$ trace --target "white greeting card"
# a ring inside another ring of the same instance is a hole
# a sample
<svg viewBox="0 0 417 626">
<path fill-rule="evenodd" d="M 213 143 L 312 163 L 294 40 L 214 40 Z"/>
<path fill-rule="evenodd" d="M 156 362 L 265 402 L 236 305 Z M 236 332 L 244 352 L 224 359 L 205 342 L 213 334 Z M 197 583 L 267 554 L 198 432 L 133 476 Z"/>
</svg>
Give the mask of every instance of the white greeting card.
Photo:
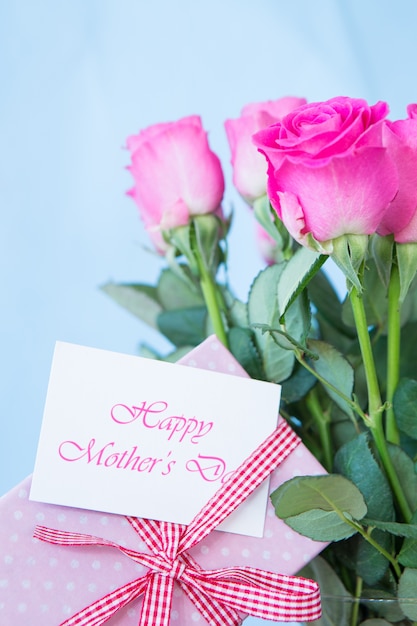
<svg viewBox="0 0 417 626">
<path fill-rule="evenodd" d="M 127 515 L 187 524 L 217 490 L 222 483 L 276 427 L 278 415 L 280 387 L 270 383 L 164 362 L 59 342 L 55 348 L 31 492 L 31 500 Z M 262 537 L 268 489 L 266 482 L 222 525 L 221 530 Z"/>
</svg>

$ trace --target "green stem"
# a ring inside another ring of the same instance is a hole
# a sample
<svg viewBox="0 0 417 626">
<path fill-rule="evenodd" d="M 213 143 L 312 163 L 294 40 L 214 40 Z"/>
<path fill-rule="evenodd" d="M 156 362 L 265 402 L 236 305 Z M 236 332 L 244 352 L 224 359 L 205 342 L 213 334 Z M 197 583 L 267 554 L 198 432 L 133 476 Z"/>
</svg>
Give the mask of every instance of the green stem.
<svg viewBox="0 0 417 626">
<path fill-rule="evenodd" d="M 368 411 L 370 419 L 375 423 L 381 420 L 381 408 L 382 406 L 379 386 L 368 328 L 363 300 L 356 287 L 352 287 L 350 294 L 350 299 L 359 341 L 360 348 L 365 371 L 368 394 Z"/>
<path fill-rule="evenodd" d="M 358 622 L 359 606 L 359 601 L 361 597 L 362 593 L 363 585 L 363 579 L 358 576 L 356 580 L 355 597 L 358 600 L 353 604 L 351 616 L 351 626 L 355 626 Z"/>
<path fill-rule="evenodd" d="M 378 551 L 382 555 L 390 562 L 399 580 L 402 573 L 400 566 L 396 558 L 382 546 L 372 538 L 371 534 L 365 531 L 365 529 L 359 524 L 354 523 L 354 525 L 363 538 Z"/>
<path fill-rule="evenodd" d="M 396 558 L 382 546 L 378 542 L 374 540 L 370 532 L 365 529 L 360 523 L 350 518 L 346 517 L 344 513 L 335 507 L 336 512 L 343 521 L 350 526 L 357 532 L 372 546 L 382 555 L 387 559 L 392 566 L 394 570 L 397 577 L 400 578 L 402 572 L 399 564 Z"/>
<path fill-rule="evenodd" d="M 313 417 L 315 423 L 318 429 L 323 453 L 323 464 L 326 470 L 330 472 L 332 468 L 333 460 L 332 446 L 330 434 L 330 420 L 328 415 L 323 410 L 320 404 L 316 388 L 313 388 L 308 394 L 306 398 L 306 404 Z"/>
<path fill-rule="evenodd" d="M 217 290 L 217 285 L 208 269 L 198 253 L 196 255 L 199 270 L 201 287 L 207 308 L 213 327 L 215 333 L 219 340 L 228 348 L 228 341 L 223 319 L 219 304 L 219 300 Z"/>
<path fill-rule="evenodd" d="M 398 266 L 394 263 L 392 266 L 388 294 L 388 334 L 387 357 L 387 402 L 389 405 L 386 412 L 386 436 L 388 441 L 395 444 L 399 444 L 400 440 L 398 428 L 395 419 L 394 411 L 392 406 L 393 398 L 400 376 L 400 341 L 401 335 L 400 312 L 401 306 L 399 301 L 400 291 L 400 282 Z"/>
<path fill-rule="evenodd" d="M 368 392 L 368 425 L 372 433 L 381 461 L 399 507 L 406 522 L 409 522 L 412 514 L 399 480 L 390 456 L 388 450 L 382 423 L 382 405 L 374 358 L 366 320 L 365 310 L 362 298 L 354 286 L 350 293 L 350 299 L 356 327 L 364 366 Z"/>
<path fill-rule="evenodd" d="M 402 572 L 399 564 L 396 558 L 382 546 L 378 542 L 374 540 L 371 534 L 372 529 L 367 530 L 362 526 L 360 522 L 356 521 L 350 517 L 347 517 L 344 512 L 337 507 L 324 495 L 324 497 L 343 522 L 352 527 L 357 532 L 371 545 L 382 555 L 387 559 L 392 566 L 398 578 L 400 578 Z"/>
</svg>

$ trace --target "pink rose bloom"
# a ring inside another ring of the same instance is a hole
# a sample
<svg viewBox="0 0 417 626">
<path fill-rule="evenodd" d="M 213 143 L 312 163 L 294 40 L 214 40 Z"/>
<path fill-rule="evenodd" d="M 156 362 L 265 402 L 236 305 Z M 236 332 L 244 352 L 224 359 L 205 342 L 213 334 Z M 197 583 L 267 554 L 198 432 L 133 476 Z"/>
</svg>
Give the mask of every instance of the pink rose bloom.
<svg viewBox="0 0 417 626">
<path fill-rule="evenodd" d="M 393 122 L 387 121 L 384 127 L 384 143 L 397 168 L 399 177 L 399 189 L 378 229 L 378 233 L 382 235 L 394 234 L 395 242 L 404 243 L 417 242 L 417 104 L 411 104 L 407 109 L 409 117 L 405 120 L 400 120 Z"/>
<path fill-rule="evenodd" d="M 395 165 L 383 145 L 382 127 L 389 108 L 383 101 L 369 107 L 365 100 L 337 97 L 324 102 L 306 104 L 289 113 L 279 122 L 255 135 L 254 142 L 268 160 L 268 192 L 272 205 L 292 236 L 301 244 L 329 253 L 333 250 L 331 240 L 346 234 L 367 235 L 375 232 L 397 190 L 397 173 Z"/>
<path fill-rule="evenodd" d="M 131 154 L 131 164 L 128 168 L 132 174 L 135 182 L 134 187 L 128 193 L 133 197 L 137 204 L 146 229 L 159 252 L 163 252 L 168 248 L 163 236 L 164 231 L 188 224 L 193 216 L 214 213 L 222 217 L 221 203 L 224 191 L 224 178 L 219 158 L 210 150 L 207 137 L 199 116 L 189 116 L 175 122 L 156 124 L 127 139 L 127 147 Z"/>
<path fill-rule="evenodd" d="M 246 199 L 249 204 L 266 193 L 266 164 L 264 159 L 255 148 L 252 141 L 252 134 L 276 122 L 293 109 L 305 103 L 306 99 L 293 97 L 286 97 L 277 100 L 260 103 L 248 104 L 242 109 L 240 118 L 226 120 L 225 128 L 232 155 L 233 177 L 233 183 L 241 195 Z"/>
</svg>

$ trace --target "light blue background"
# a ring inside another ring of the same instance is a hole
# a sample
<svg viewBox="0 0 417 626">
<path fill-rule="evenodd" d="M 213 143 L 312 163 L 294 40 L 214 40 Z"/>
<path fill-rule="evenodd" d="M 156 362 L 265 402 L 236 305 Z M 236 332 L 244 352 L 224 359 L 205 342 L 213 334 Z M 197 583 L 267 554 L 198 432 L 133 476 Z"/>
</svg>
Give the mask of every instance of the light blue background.
<svg viewBox="0 0 417 626">
<path fill-rule="evenodd" d="M 1 377 L 0 495 L 32 472 L 54 342 L 61 340 L 134 354 L 140 339 L 165 349 L 159 338 L 100 292 L 98 286 L 108 280 L 153 282 L 162 263 L 142 248 L 148 243 L 132 201 L 124 195 L 132 182 L 125 168 L 129 158 L 123 147 L 126 136 L 154 122 L 173 120 L 192 113 L 201 114 L 213 148 L 221 157 L 230 180 L 229 155 L 223 127 L 224 118 L 237 116 L 243 104 L 295 94 L 315 101 L 341 94 L 390 102 L 393 117 L 404 117 L 407 103 L 417 101 L 416 58 L 417 3 L 409 0 L 212 0 L 197 2 L 193 0 L 0 0 L 0 200 L 1 302 L 0 317 Z M 261 262 L 253 245 L 252 222 L 248 209 L 228 186 L 224 207 L 235 204 L 236 216 L 231 242 L 231 281 L 242 298 Z"/>
</svg>

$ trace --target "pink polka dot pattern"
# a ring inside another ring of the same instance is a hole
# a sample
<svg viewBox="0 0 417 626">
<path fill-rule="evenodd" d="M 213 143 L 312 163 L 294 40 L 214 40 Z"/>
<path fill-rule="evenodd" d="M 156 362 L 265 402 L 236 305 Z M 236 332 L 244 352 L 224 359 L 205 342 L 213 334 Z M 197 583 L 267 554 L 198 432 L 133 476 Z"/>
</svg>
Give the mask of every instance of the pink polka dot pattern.
<svg viewBox="0 0 417 626">
<path fill-rule="evenodd" d="M 116 588 L 146 573 L 146 569 L 111 548 L 101 547 L 63 547 L 46 544 L 32 538 L 34 527 L 39 524 L 58 529 L 101 536 L 136 550 L 146 551 L 146 547 L 123 517 L 115 515 L 38 503 L 29 500 L 30 482 L 29 477 L 0 500 L 0 624 L 18 626 L 37 625 L 56 626 L 82 608 Z M 292 575 L 326 546 L 299 536 L 275 517 L 272 505 L 268 503 L 264 534 L 262 539 L 215 531 L 189 552 L 206 569 L 244 565 Z M 242 376 L 248 376 L 229 353 L 213 336 L 180 361 L 186 365 Z M 296 474 L 324 474 L 323 469 L 305 447 L 301 444 L 273 474 L 270 483 L 270 491 Z M 170 624 L 207 626 L 206 621 L 179 589 L 174 595 Z M 137 626 L 140 610 L 140 599 L 125 607 L 107 622 L 108 626 Z"/>
</svg>

